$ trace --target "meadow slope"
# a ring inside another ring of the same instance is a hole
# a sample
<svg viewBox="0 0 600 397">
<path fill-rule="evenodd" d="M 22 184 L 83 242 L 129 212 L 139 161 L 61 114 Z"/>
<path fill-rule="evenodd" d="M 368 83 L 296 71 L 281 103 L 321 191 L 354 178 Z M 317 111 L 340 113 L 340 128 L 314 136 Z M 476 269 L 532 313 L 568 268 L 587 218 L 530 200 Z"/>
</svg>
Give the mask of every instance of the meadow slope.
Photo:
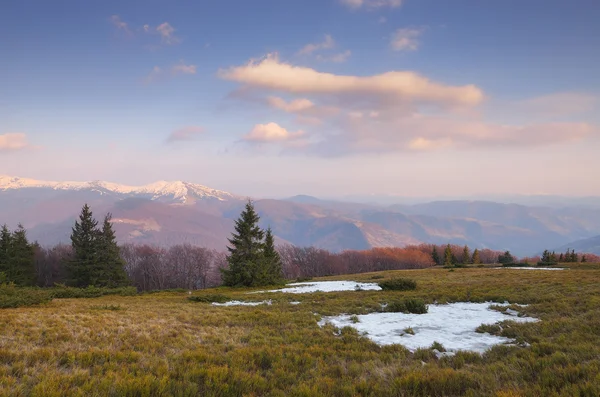
<svg viewBox="0 0 600 397">
<path fill-rule="evenodd" d="M 189 301 L 187 292 L 165 292 L 132 296 L 108 296 L 79 299 L 57 299 L 34 307 L 0 309 L 0 396 L 357 396 L 600 396 L 600 266 L 589 264 L 564 271 L 532 271 L 484 269 L 436 269 L 384 272 L 323 279 L 337 279 L 376 282 L 393 277 L 408 277 L 418 282 L 414 291 L 355 291 L 305 294 L 264 293 L 248 295 L 248 290 L 221 288 L 196 292 L 193 296 L 223 295 L 228 298 L 246 301 L 272 300 L 272 305 L 219 307 L 206 303 Z M 530 305 L 522 309 L 523 314 L 541 319 L 536 323 L 507 324 L 501 329 L 490 326 L 490 331 L 515 339 L 521 346 L 496 346 L 484 354 L 461 352 L 452 357 L 437 358 L 431 349 L 420 349 L 413 353 L 398 345 L 380 347 L 350 328 L 336 330 L 330 325 L 321 328 L 316 324 L 321 317 L 343 313 L 364 314 L 380 309 L 382 303 L 410 297 L 424 299 L 427 303 L 503 301 Z"/>
</svg>

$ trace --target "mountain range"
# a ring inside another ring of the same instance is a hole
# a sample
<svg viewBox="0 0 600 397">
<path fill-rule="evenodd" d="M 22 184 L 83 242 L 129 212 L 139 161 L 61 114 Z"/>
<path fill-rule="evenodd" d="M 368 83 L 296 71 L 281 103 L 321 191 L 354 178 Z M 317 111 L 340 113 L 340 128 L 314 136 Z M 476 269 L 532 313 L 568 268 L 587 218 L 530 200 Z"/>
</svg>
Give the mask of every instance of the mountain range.
<svg viewBox="0 0 600 397">
<path fill-rule="evenodd" d="M 517 255 L 534 255 L 544 250 L 569 245 L 575 241 L 589 239 L 600 234 L 600 206 L 531 206 L 483 201 L 454 200 L 412 204 L 368 204 L 325 200 L 303 195 L 285 199 L 255 199 L 263 228 L 271 225 L 278 243 L 288 243 L 300 246 L 314 246 L 334 251 L 425 243 L 468 245 L 472 248 L 487 248 L 510 251 Z M 83 182 L 52 182 L 6 176 L 0 176 L 0 222 L 13 227 L 20 222 L 27 228 L 30 238 L 45 246 L 68 241 L 71 228 L 83 204 L 88 202 L 98 219 L 108 212 L 113 213 L 113 221 L 119 242 L 151 243 L 166 246 L 185 242 L 224 250 L 236 219 L 248 198 L 200 185 L 181 181 L 170 182 L 162 181 L 143 186 L 128 186 L 103 181 Z"/>
</svg>

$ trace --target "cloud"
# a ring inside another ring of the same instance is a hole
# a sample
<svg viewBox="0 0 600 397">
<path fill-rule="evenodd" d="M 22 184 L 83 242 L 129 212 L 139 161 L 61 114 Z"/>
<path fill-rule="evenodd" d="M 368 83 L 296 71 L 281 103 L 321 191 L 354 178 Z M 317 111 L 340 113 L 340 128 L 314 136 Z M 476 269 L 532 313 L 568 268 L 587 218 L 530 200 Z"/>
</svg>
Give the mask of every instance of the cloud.
<svg viewBox="0 0 600 397">
<path fill-rule="evenodd" d="M 423 29 L 411 28 L 405 28 L 401 29 L 398 29 L 392 36 L 390 44 L 393 50 L 398 51 L 413 51 L 417 50 L 420 44 L 418 40 L 422 33 L 423 33 Z"/>
<path fill-rule="evenodd" d="M 31 147 L 27 139 L 26 134 L 22 133 L 8 133 L 6 134 L 0 134 L 0 152 L 10 152 L 22 150 Z"/>
<path fill-rule="evenodd" d="M 452 105 L 476 105 L 482 102 L 484 98 L 483 92 L 477 87 L 473 85 L 461 86 L 449 86 L 434 82 L 414 72 L 406 71 L 394 71 L 372 76 L 360 76 L 338 75 L 320 72 L 313 69 L 280 62 L 276 55 L 270 55 L 259 61 L 252 61 L 243 66 L 220 70 L 218 74 L 223 79 L 237 82 L 252 88 L 284 92 L 292 94 L 332 95 L 347 98 L 351 96 L 363 102 L 367 100 L 394 101 L 419 101 Z"/>
<path fill-rule="evenodd" d="M 131 35 L 132 33 L 127 23 L 121 20 L 121 19 L 119 15 L 112 15 L 110 18 L 111 23 L 117 28 L 117 30 L 125 32 L 127 35 Z"/>
<path fill-rule="evenodd" d="M 328 56 L 321 55 L 321 54 L 317 55 L 317 60 L 322 61 L 338 63 L 341 63 L 346 62 L 351 55 L 352 54 L 350 50 L 346 50 L 346 51 Z"/>
<path fill-rule="evenodd" d="M 295 140 L 303 137 L 306 134 L 300 130 L 296 132 L 290 132 L 276 123 L 272 122 L 267 124 L 258 124 L 247 134 L 242 139 L 245 141 L 259 143 L 282 142 Z"/>
<path fill-rule="evenodd" d="M 167 143 L 171 143 L 179 141 L 189 141 L 204 133 L 205 131 L 203 127 L 195 126 L 187 126 L 173 131 L 168 137 L 166 141 Z"/>
<path fill-rule="evenodd" d="M 315 108 L 315 104 L 311 101 L 307 99 L 303 98 L 294 100 L 288 103 L 284 99 L 277 97 L 271 96 L 267 98 L 267 101 L 271 106 L 289 113 L 296 113 Z"/>
<path fill-rule="evenodd" d="M 516 103 L 520 108 L 527 112 L 543 116 L 562 117 L 582 114 L 596 109 L 600 102 L 597 97 L 586 93 L 570 92 L 565 92 L 561 93 L 556 93 L 529 99 Z"/>
<path fill-rule="evenodd" d="M 174 35 L 175 30 L 168 22 L 164 22 L 157 27 L 156 30 L 161 37 L 161 43 L 169 45 L 180 43 L 180 39 Z"/>
<path fill-rule="evenodd" d="M 171 72 L 174 74 L 196 74 L 197 69 L 196 65 L 186 65 L 183 61 L 179 64 L 175 65 L 171 68 Z"/>
<path fill-rule="evenodd" d="M 373 9 L 386 7 L 393 8 L 397 8 L 403 5 L 403 0 L 339 0 L 342 4 L 352 9 L 358 9 L 363 8 Z"/>
<path fill-rule="evenodd" d="M 154 66 L 152 70 L 146 77 L 144 80 L 146 83 L 150 83 L 159 80 L 168 76 L 169 75 L 174 76 L 183 74 L 185 75 L 196 74 L 197 70 L 197 66 L 191 64 L 187 65 L 182 60 L 181 62 L 172 66 L 167 69 L 164 69 L 158 66 Z"/>
<path fill-rule="evenodd" d="M 314 43 L 305 45 L 298 53 L 298 55 L 311 55 L 316 51 L 330 49 L 335 47 L 335 41 L 331 35 L 325 35 L 324 41 L 319 43 Z"/>
</svg>

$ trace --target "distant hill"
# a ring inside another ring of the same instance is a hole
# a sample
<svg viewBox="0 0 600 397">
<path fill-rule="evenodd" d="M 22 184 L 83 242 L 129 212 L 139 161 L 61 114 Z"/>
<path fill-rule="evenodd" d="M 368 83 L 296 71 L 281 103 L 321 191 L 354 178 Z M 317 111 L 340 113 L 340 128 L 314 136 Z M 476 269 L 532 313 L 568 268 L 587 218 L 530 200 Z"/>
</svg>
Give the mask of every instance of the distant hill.
<svg viewBox="0 0 600 397">
<path fill-rule="evenodd" d="M 272 227 L 277 242 L 317 247 L 335 251 L 425 243 L 468 245 L 473 248 L 508 250 L 517 255 L 531 255 L 575 241 L 589 239 L 600 234 L 600 209 L 591 207 L 562 207 L 558 208 L 499 203 L 484 201 L 438 201 L 424 204 L 388 206 L 334 201 L 299 195 L 285 200 L 263 199 L 255 202 L 263 227 Z M 84 203 L 90 204 L 98 220 L 107 212 L 111 213 L 119 242 L 151 243 L 166 246 L 184 242 L 224 250 L 236 219 L 245 204 L 246 197 L 183 181 L 159 182 L 139 187 L 122 185 L 103 181 L 85 182 L 50 182 L 0 176 L 0 224 L 5 223 L 14 228 L 19 221 L 28 229 L 30 237 L 44 245 L 68 242 L 72 225 Z M 579 250 L 572 242 L 569 247 Z"/>
<path fill-rule="evenodd" d="M 600 256 L 600 235 L 591 238 L 575 241 L 560 247 L 555 250 L 557 252 L 563 252 L 569 249 L 573 249 L 577 252 L 584 253 L 592 253 Z"/>
</svg>

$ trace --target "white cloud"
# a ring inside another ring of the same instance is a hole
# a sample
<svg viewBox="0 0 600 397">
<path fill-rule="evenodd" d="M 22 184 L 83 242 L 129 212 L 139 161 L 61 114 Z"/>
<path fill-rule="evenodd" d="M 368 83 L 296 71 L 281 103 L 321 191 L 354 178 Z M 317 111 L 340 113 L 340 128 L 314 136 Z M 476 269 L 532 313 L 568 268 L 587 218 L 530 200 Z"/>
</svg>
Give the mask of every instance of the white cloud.
<svg viewBox="0 0 600 397">
<path fill-rule="evenodd" d="M 404 28 L 402 29 L 398 29 L 392 36 L 390 44 L 393 50 L 398 51 L 414 51 L 418 49 L 419 45 L 419 38 L 423 32 L 423 29 L 411 28 Z"/>
<path fill-rule="evenodd" d="M 346 62 L 351 55 L 351 51 L 350 50 L 346 50 L 346 51 L 329 56 L 319 55 L 317 56 L 317 60 L 322 61 L 338 63 L 341 63 Z"/>
<path fill-rule="evenodd" d="M 352 9 L 358 9 L 364 7 L 370 9 L 383 8 L 381 7 L 397 8 L 403 5 L 403 0 L 339 0 L 342 4 Z"/>
<path fill-rule="evenodd" d="M 176 65 L 175 65 L 171 68 L 171 72 L 174 74 L 196 74 L 197 69 L 196 65 L 186 65 L 182 60 L 182 62 Z"/>
<path fill-rule="evenodd" d="M 157 27 L 156 30 L 161 37 L 162 43 L 169 45 L 180 43 L 180 39 L 174 35 L 175 30 L 168 22 L 164 22 Z"/>
<path fill-rule="evenodd" d="M 243 66 L 219 70 L 219 76 L 224 79 L 238 82 L 252 88 L 272 90 L 294 94 L 304 94 L 336 96 L 348 101 L 351 96 L 363 102 L 367 100 L 386 101 L 420 101 L 443 105 L 476 105 L 482 102 L 484 98 L 483 93 L 479 88 L 473 85 L 461 86 L 449 86 L 434 82 L 414 72 L 408 71 L 392 71 L 377 75 L 364 77 L 360 76 L 338 75 L 320 72 L 310 68 L 290 65 L 279 61 L 277 55 L 270 55 L 259 61 L 252 61 Z"/>
<path fill-rule="evenodd" d="M 167 69 L 164 69 L 158 66 L 154 66 L 152 70 L 146 77 L 144 80 L 146 83 L 150 83 L 168 76 L 169 75 L 174 76 L 183 74 L 185 75 L 196 74 L 197 70 L 196 65 L 189 64 L 189 66 L 182 61 L 178 64 L 176 64 Z"/>
<path fill-rule="evenodd" d="M 330 49 L 334 48 L 335 44 L 335 40 L 333 39 L 331 35 L 325 35 L 324 41 L 319 43 L 313 43 L 305 45 L 298 53 L 300 55 L 310 55 L 317 51 L 322 50 Z"/>
<path fill-rule="evenodd" d="M 185 126 L 187 127 L 180 128 L 172 132 L 167 139 L 167 143 L 171 143 L 179 141 L 187 141 L 192 140 L 199 135 L 205 132 L 204 128 L 197 126 Z"/>
<path fill-rule="evenodd" d="M 304 98 L 293 100 L 287 103 L 283 98 L 271 96 L 267 98 L 267 101 L 271 106 L 289 113 L 296 113 L 315 108 L 315 104 L 311 101 Z"/>
<path fill-rule="evenodd" d="M 16 151 L 24 149 L 31 147 L 27 139 L 26 134 L 22 133 L 9 133 L 5 134 L 0 134 L 0 152 L 9 152 Z"/>
<path fill-rule="evenodd" d="M 539 115 L 545 116 L 562 117 L 585 113 L 596 109 L 600 102 L 597 97 L 586 93 L 570 92 L 563 92 L 561 93 L 556 93 L 520 101 L 517 105 L 521 107 L 525 111 Z"/>
<path fill-rule="evenodd" d="M 258 124 L 247 134 L 242 139 L 249 142 L 263 143 L 274 142 L 282 142 L 295 140 L 301 138 L 306 134 L 302 131 L 290 132 L 276 123 L 272 122 L 267 124 Z"/>
<path fill-rule="evenodd" d="M 129 36 L 132 35 L 132 31 L 130 29 L 128 24 L 121 19 L 119 15 L 112 15 L 110 18 L 110 22 L 116 27 L 117 31 L 120 31 L 124 33 Z"/>
</svg>

